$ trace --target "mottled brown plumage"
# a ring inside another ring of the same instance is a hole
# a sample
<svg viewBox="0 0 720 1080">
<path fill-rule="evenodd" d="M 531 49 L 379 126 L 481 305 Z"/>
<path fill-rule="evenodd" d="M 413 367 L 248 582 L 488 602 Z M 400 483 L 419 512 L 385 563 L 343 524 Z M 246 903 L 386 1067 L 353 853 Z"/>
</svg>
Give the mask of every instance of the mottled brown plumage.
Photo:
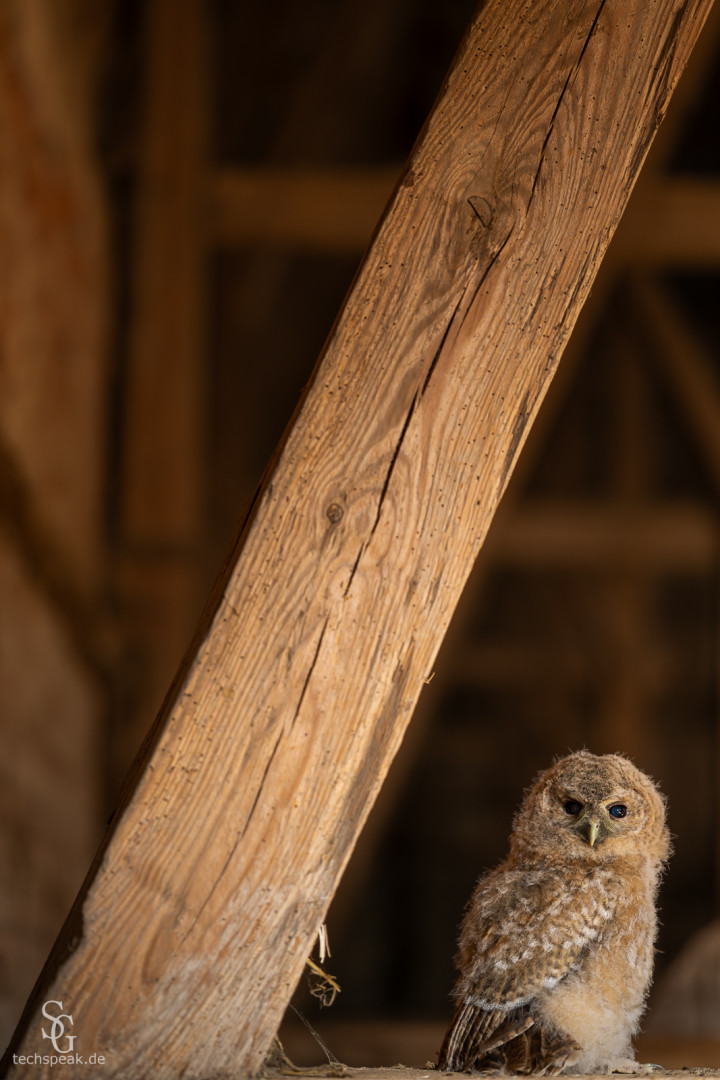
<svg viewBox="0 0 720 1080">
<path fill-rule="evenodd" d="M 670 851 L 664 802 L 651 780 L 618 754 L 599 757 L 584 751 L 563 758 L 537 778 L 516 815 L 507 858 L 479 881 L 461 927 L 458 962 L 461 973 L 454 992 L 458 1005 L 440 1052 L 439 1069 L 548 1074 L 642 1069 L 634 1061 L 631 1039 L 637 1027 L 651 979 L 656 922 L 655 901 L 660 873 Z"/>
</svg>

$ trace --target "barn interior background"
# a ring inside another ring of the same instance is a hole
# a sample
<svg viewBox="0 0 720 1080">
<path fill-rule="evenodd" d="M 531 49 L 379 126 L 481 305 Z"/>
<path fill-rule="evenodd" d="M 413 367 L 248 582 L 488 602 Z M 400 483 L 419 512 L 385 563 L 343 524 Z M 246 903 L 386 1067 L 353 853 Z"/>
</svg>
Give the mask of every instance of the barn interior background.
<svg viewBox="0 0 720 1080">
<path fill-rule="evenodd" d="M 145 0 L 9 0 L 0 11 L 0 460 L 0 1028 L 6 1041 L 87 867 L 130 760 L 162 700 L 237 523 L 291 414 L 400 169 L 439 88 L 476 0 Z M 665 1032 L 720 1039 L 720 930 L 712 928 L 720 906 L 719 704 L 720 536 L 720 158 L 716 119 L 720 96 L 720 11 L 707 25 L 512 481 L 403 746 L 331 908 L 329 968 L 343 988 L 331 1010 L 319 1013 L 303 986 L 295 1000 L 338 1057 L 362 1064 L 432 1058 L 448 1015 L 456 926 L 477 874 L 500 857 L 521 790 L 555 755 L 580 747 L 629 753 L 668 794 L 676 851 L 662 894 L 661 979 L 655 1013 Z M 293 1013 L 282 1035 L 297 1060 L 323 1057 Z M 697 960 L 675 960 L 699 930 L 709 934 Z"/>
</svg>

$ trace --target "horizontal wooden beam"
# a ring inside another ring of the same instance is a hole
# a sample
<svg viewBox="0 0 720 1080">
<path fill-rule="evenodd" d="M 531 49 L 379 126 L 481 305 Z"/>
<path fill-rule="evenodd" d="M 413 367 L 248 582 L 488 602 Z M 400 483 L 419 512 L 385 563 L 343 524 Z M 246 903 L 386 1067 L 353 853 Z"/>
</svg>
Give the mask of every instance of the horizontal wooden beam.
<svg viewBox="0 0 720 1080">
<path fill-rule="evenodd" d="M 705 573 L 717 566 L 720 553 L 720 531 L 716 516 L 711 508 L 698 503 L 629 504 L 625 507 L 585 501 L 552 501 L 538 500 L 524 504 L 498 522 L 498 528 L 491 531 L 483 556 L 493 563 L 538 569 L 561 567 L 565 569 L 627 567 L 650 574 L 678 570 L 690 573 Z"/>
<path fill-rule="evenodd" d="M 359 254 L 366 248 L 381 212 L 391 195 L 400 170 L 399 166 L 337 169 L 299 169 L 282 167 L 226 168 L 216 171 L 208 181 L 205 218 L 209 243 L 228 247 L 257 244 L 332 254 Z M 613 249 L 613 258 L 624 264 L 644 266 L 720 266 L 720 182 L 711 178 L 679 177 L 654 177 L 638 186 L 619 229 Z"/>
<path fill-rule="evenodd" d="M 255 1075 L 259 1070 L 354 844 L 398 746 L 504 489 L 710 3 L 704 0 L 528 0 L 487 0 L 479 9 L 335 325 L 297 415 L 278 449 L 195 644 L 137 764 L 118 815 L 7 1055 L 46 1053 L 42 1003 L 59 1000 L 78 1023 L 78 1047 L 106 1057 L 93 1076 L 164 1080 Z M 74 1066 L 16 1065 L 16 1076 L 48 1079 L 78 1075 Z"/>
<path fill-rule="evenodd" d="M 620 263 L 644 267 L 716 267 L 720 265 L 720 182 L 714 179 L 684 176 L 656 179 L 638 185 L 617 235 L 617 241 L 613 248 L 613 259 Z"/>
<path fill-rule="evenodd" d="M 207 227 L 210 242 L 220 246 L 234 246 L 258 244 L 333 254 L 358 254 L 365 250 L 385 206 L 393 192 L 401 167 L 397 165 L 377 168 L 313 169 L 266 167 L 242 168 L 226 168 L 216 171 L 209 180 L 207 192 Z"/>
<path fill-rule="evenodd" d="M 533 693 L 542 685 L 557 690 L 561 685 L 565 688 L 604 680 L 608 659 L 593 637 L 593 648 L 588 648 L 588 641 L 578 640 L 576 648 L 558 640 L 530 643 L 512 641 L 470 645 L 450 661 L 444 673 L 445 679 L 468 687 L 525 690 Z M 633 655 L 634 677 L 639 685 L 652 685 L 654 689 L 662 688 L 677 676 L 677 664 L 671 649 L 644 644 L 640 661 Z"/>
</svg>

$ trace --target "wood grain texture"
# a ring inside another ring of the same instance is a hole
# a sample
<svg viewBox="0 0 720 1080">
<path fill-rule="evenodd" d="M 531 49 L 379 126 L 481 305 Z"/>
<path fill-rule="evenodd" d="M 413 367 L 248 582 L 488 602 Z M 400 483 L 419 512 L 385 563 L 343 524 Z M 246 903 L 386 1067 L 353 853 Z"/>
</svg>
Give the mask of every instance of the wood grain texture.
<svg viewBox="0 0 720 1080">
<path fill-rule="evenodd" d="M 308 391 L 269 471 L 196 649 L 171 694 L 75 915 L 73 952 L 51 960 L 13 1052 L 48 1052 L 40 1034 L 42 1001 L 53 997 L 75 1016 L 76 1050 L 106 1056 L 95 1077 L 242 1077 L 258 1071 L 354 843 L 403 733 L 505 485 L 709 4 L 707 0 L 491 0 L 480 8 L 328 341 Z M 16 1076 L 71 1076 L 72 1068 L 17 1067 Z"/>
</svg>

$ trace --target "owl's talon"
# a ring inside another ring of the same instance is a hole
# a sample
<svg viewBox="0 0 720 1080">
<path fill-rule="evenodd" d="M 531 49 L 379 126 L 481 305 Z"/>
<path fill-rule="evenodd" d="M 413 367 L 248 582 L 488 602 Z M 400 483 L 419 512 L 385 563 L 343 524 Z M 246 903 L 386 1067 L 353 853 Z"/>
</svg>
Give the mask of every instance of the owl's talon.
<svg viewBox="0 0 720 1080">
<path fill-rule="evenodd" d="M 626 1064 L 622 1063 L 612 1070 L 614 1073 L 623 1074 L 649 1075 L 653 1073 L 660 1073 L 665 1072 L 665 1068 L 659 1064 L 649 1063 L 640 1063 L 635 1061 L 631 1061 Z"/>
</svg>

